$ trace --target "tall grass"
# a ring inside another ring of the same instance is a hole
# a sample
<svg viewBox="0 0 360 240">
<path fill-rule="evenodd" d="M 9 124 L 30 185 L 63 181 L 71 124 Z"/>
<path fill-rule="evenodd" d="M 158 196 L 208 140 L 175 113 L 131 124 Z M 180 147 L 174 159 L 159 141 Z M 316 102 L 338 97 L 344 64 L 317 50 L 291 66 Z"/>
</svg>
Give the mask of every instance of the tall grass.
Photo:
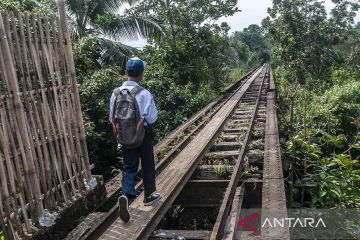
<svg viewBox="0 0 360 240">
<path fill-rule="evenodd" d="M 227 81 L 223 83 L 224 88 L 225 87 L 234 82 L 238 80 L 244 75 L 245 75 L 247 71 L 245 70 L 247 69 L 241 68 L 235 68 L 233 69 L 232 69 L 230 73 Z"/>
</svg>

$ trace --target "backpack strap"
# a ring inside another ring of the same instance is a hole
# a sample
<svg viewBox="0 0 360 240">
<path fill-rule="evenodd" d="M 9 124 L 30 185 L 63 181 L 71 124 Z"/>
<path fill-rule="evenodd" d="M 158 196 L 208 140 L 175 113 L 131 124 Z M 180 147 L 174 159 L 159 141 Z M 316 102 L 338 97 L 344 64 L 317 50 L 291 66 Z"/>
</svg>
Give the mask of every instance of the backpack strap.
<svg viewBox="0 0 360 240">
<path fill-rule="evenodd" d="M 117 88 L 116 87 L 113 91 L 113 95 L 114 94 L 116 98 L 121 94 L 120 87 Z"/>
<path fill-rule="evenodd" d="M 113 95 L 114 94 L 116 100 L 119 96 L 120 96 L 121 93 L 120 88 L 119 86 L 117 89 L 116 87 L 113 91 Z M 113 103 L 112 114 L 112 120 L 114 123 L 115 117 L 116 105 L 116 101 L 115 99 L 114 105 Z"/>
<path fill-rule="evenodd" d="M 131 95 L 135 96 L 141 92 L 143 89 L 144 91 L 144 88 L 138 85 L 139 86 L 135 86 L 130 92 Z"/>
</svg>

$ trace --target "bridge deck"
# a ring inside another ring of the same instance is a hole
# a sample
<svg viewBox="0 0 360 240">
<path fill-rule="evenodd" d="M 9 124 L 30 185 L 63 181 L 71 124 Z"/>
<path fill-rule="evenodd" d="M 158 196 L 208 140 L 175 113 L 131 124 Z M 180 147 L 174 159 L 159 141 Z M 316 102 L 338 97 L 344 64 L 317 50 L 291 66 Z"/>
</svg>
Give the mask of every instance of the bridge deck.
<svg viewBox="0 0 360 240">
<path fill-rule="evenodd" d="M 144 206 L 143 202 L 143 192 L 129 207 L 131 215 L 131 219 L 127 224 L 118 219 L 104 232 L 100 239 L 145 239 L 149 237 L 156 226 L 173 202 L 193 173 L 197 165 L 198 160 L 204 153 L 223 125 L 225 121 L 232 112 L 244 94 L 263 69 L 261 68 L 243 85 L 237 93 L 233 95 L 229 101 L 221 108 L 206 126 L 187 146 L 157 178 L 158 191 L 162 194 L 162 199 L 153 206 Z"/>
<path fill-rule="evenodd" d="M 267 93 L 267 115 L 265 139 L 264 166 L 263 181 L 262 204 L 262 223 L 267 218 L 271 219 L 275 218 L 279 219 L 287 217 L 286 200 L 282 165 L 279 139 L 275 103 L 275 91 Z M 268 239 L 290 239 L 289 228 L 273 227 L 264 226 L 261 232 L 263 238 Z"/>
</svg>

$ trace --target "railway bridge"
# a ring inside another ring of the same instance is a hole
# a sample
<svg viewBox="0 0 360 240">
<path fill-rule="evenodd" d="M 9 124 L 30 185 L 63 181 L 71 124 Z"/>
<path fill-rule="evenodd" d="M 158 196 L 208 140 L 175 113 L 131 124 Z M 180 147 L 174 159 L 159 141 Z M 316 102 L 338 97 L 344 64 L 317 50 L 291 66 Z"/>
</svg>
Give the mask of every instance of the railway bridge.
<svg viewBox="0 0 360 240">
<path fill-rule="evenodd" d="M 166 137 L 156 146 L 157 160 L 156 170 L 158 190 L 163 196 L 159 203 L 149 207 L 142 204 L 142 194 L 130 204 L 131 221 L 124 224 L 118 217 L 118 210 L 116 205 L 107 213 L 95 220 L 95 224 L 81 239 L 175 239 L 180 236 L 186 239 L 289 239 L 289 231 L 285 228 L 260 227 L 259 224 L 264 222 L 266 218 L 286 218 L 287 214 L 285 193 L 275 105 L 276 93 L 275 84 L 270 65 L 266 64 L 252 70 L 241 79 L 223 91 L 223 95 L 200 111 Z M 140 192 L 142 185 L 140 179 L 136 187 Z M 186 217 L 195 222 L 188 222 Z M 253 224 L 254 218 L 258 224 Z"/>
<path fill-rule="evenodd" d="M 119 219 L 116 204 L 107 212 L 95 211 L 87 216 L 83 222 L 64 239 L 265 239 L 289 239 L 289 230 L 285 228 L 272 228 L 260 225 L 267 218 L 285 218 L 287 214 L 285 193 L 276 112 L 276 90 L 274 78 L 269 63 L 255 68 L 224 90 L 219 98 L 209 104 L 159 142 L 156 146 L 156 170 L 158 191 L 163 195 L 162 199 L 152 206 L 143 206 L 141 193 L 130 205 L 131 221 L 125 224 Z M 73 214 L 82 203 L 90 199 L 95 208 L 116 196 L 117 190 L 109 190 L 105 199 L 94 199 L 96 189 L 103 194 L 104 185 L 100 177 L 92 176 L 85 138 L 85 133 L 76 81 L 70 36 L 65 16 L 64 1 L 59 1 L 60 17 L 43 18 L 37 15 L 4 12 L 0 13 L 0 180 L 1 187 L 0 200 L 0 224 L 8 239 L 50 239 L 55 236 L 42 233 L 41 229 L 53 228 L 57 218 Z M 140 172 L 136 189 L 143 190 Z M 117 185 L 121 177 L 119 176 L 106 185 Z"/>
</svg>

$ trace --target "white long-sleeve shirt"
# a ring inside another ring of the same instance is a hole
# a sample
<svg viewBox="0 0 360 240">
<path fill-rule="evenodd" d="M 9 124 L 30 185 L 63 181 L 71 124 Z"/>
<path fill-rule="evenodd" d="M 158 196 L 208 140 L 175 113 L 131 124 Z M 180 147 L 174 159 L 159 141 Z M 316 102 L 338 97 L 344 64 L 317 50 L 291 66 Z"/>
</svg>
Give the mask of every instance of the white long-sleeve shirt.
<svg viewBox="0 0 360 240">
<path fill-rule="evenodd" d="M 144 89 L 139 93 L 135 96 L 136 101 L 137 101 L 140 113 L 140 115 L 147 121 L 143 124 L 145 125 L 154 123 L 157 119 L 158 113 L 158 111 L 155 104 L 154 99 L 152 95 L 148 90 Z M 125 81 L 120 88 L 121 91 L 126 89 L 130 91 L 136 86 L 138 86 L 137 82 L 131 81 Z M 113 118 L 113 111 L 116 98 L 113 92 L 110 99 L 110 105 L 109 103 L 110 108 L 109 115 L 109 119 L 110 123 L 112 122 Z"/>
</svg>

